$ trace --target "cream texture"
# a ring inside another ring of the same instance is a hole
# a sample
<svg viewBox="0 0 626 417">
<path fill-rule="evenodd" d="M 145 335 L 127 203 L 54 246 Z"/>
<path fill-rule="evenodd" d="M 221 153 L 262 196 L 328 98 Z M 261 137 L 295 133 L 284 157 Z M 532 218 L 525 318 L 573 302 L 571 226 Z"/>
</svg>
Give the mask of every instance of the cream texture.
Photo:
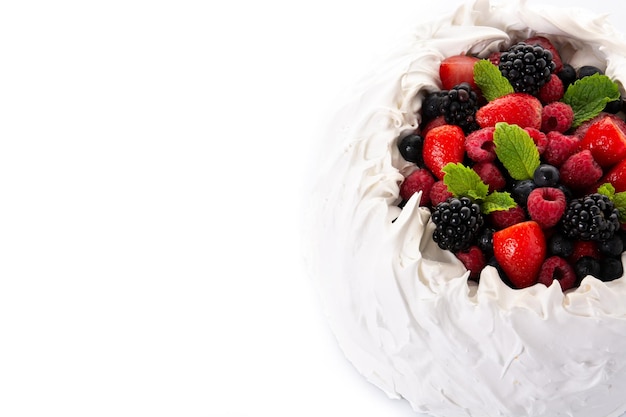
<svg viewBox="0 0 626 417">
<path fill-rule="evenodd" d="M 575 66 L 590 64 L 606 68 L 606 75 L 616 80 L 626 80 L 626 42 L 608 24 L 605 18 L 582 10 L 544 7 L 535 10 L 523 2 L 491 3 L 487 0 L 478 0 L 467 4 L 440 20 L 417 28 L 413 37 L 360 87 L 360 93 L 339 114 L 322 146 L 326 163 L 320 165 L 308 205 L 307 253 L 309 264 L 338 343 L 359 372 L 393 398 L 405 398 L 416 411 L 439 417 L 559 417 L 619 417 L 626 409 L 626 278 L 606 283 L 587 276 L 579 288 L 563 294 L 557 282 L 549 287 L 540 284 L 518 291 L 504 285 L 493 268 L 484 269 L 479 285 L 468 283 L 466 268 L 449 252 L 440 250 L 431 238 L 432 227 L 428 210 L 418 207 L 418 196 L 414 196 L 403 209 L 397 208 L 400 182 L 413 167 L 402 159 L 397 150 L 397 138 L 419 126 L 420 100 L 426 92 L 439 90 L 438 65 L 445 56 L 482 51 L 481 56 L 533 35 L 548 35 L 557 45 L 565 61 Z"/>
</svg>

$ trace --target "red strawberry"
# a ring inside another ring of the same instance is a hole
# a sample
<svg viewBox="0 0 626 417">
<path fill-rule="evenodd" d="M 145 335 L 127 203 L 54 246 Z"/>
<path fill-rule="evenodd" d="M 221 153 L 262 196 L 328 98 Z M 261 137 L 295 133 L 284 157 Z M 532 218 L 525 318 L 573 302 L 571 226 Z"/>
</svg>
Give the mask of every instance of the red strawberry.
<svg viewBox="0 0 626 417">
<path fill-rule="evenodd" d="M 430 204 L 430 193 L 435 180 L 431 173 L 426 169 L 418 169 L 407 176 L 400 186 L 400 195 L 403 200 L 407 200 L 414 194 L 421 190 L 422 194 L 419 205 L 422 206 L 426 206 Z"/>
<path fill-rule="evenodd" d="M 601 167 L 608 167 L 620 161 L 626 157 L 626 136 L 615 122 L 611 118 L 605 117 L 590 126 L 582 140 L 581 145 L 581 149 L 586 149 L 590 150 L 594 158 Z"/>
<path fill-rule="evenodd" d="M 539 272 L 546 256 L 546 243 L 544 235 L 539 225 L 533 221 L 526 221 L 495 232 L 493 235 L 493 242 L 494 254 L 497 261 L 514 286 L 518 288 L 523 288 L 528 287 L 536 283 L 538 279 Z"/>
<path fill-rule="evenodd" d="M 478 58 L 467 55 L 457 55 L 446 58 L 440 64 L 439 72 L 443 88 L 443 89 L 448 90 L 457 85 L 463 82 L 468 82 L 474 90 L 478 90 L 478 89 L 474 81 L 474 76 L 473 72 L 475 63 L 479 61 Z"/>
<path fill-rule="evenodd" d="M 542 106 L 540 101 L 535 97 L 531 95 L 523 93 L 512 93 L 493 100 L 476 111 L 476 120 L 481 127 L 495 126 L 499 122 L 505 122 L 518 125 L 523 128 L 529 127 L 531 128 L 540 129 L 542 121 Z"/>
<path fill-rule="evenodd" d="M 600 185 L 607 182 L 612 184 L 617 192 L 626 191 L 626 159 L 616 165 L 604 176 L 600 182 Z"/>
<path fill-rule="evenodd" d="M 558 51 L 549 39 L 541 36 L 535 36 L 525 40 L 524 42 L 530 45 L 538 45 L 548 50 L 552 53 L 552 59 L 555 64 L 555 68 L 554 73 L 558 73 L 562 69 L 563 65 L 562 60 Z"/>
<path fill-rule="evenodd" d="M 425 164 L 438 179 L 443 179 L 444 174 L 441 169 L 449 163 L 455 163 L 462 162 L 464 158 L 465 148 L 464 146 L 465 138 L 463 131 L 459 126 L 453 125 L 444 125 L 429 130 L 424 139 L 423 148 L 423 158 Z"/>
<path fill-rule="evenodd" d="M 574 135 L 582 139 L 585 135 L 590 126 L 594 124 L 604 118 L 611 118 L 617 125 L 624 134 L 626 134 L 626 122 L 614 114 L 603 112 L 593 118 L 584 122 L 575 130 Z"/>
</svg>

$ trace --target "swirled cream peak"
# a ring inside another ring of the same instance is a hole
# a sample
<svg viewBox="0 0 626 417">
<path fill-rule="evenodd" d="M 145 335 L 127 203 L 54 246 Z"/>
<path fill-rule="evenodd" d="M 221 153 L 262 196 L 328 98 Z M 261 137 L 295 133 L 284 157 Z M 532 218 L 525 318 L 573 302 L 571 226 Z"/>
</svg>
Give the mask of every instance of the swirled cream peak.
<svg viewBox="0 0 626 417">
<path fill-rule="evenodd" d="M 437 417 L 616 417 L 626 411 L 626 279 L 605 283 L 588 276 L 578 288 L 563 294 L 558 284 L 514 290 L 505 285 L 491 266 L 483 271 L 479 285 L 467 281 L 468 273 L 454 255 L 438 248 L 431 238 L 433 227 L 428 209 L 418 207 L 419 194 L 411 198 L 403 209 L 398 208 L 399 183 L 414 167 L 402 159 L 397 149 L 397 138 L 419 126 L 421 100 L 425 93 L 441 89 L 437 68 L 444 57 L 461 53 L 486 54 L 536 34 L 551 37 L 566 61 L 576 66 L 590 64 L 606 69 L 606 75 L 620 82 L 626 80 L 626 43 L 603 18 L 582 10 L 544 7 L 533 9 L 523 1 L 498 3 L 476 0 L 461 7 L 449 16 L 416 29 L 415 35 L 370 78 L 366 79 L 359 94 L 340 112 L 323 141 L 323 156 L 308 206 L 307 256 L 334 333 L 347 357 L 366 378 L 394 398 L 405 398 L 415 410 Z"/>
</svg>

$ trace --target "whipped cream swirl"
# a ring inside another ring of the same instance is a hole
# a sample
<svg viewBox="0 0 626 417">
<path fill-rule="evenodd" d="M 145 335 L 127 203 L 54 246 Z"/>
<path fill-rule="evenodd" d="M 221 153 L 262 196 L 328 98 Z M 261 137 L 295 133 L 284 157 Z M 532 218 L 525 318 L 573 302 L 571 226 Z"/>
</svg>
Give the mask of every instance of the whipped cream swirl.
<svg viewBox="0 0 626 417">
<path fill-rule="evenodd" d="M 539 284 L 517 291 L 506 286 L 492 267 L 484 269 L 478 285 L 468 280 L 468 272 L 452 253 L 440 250 L 431 238 L 433 227 L 428 210 L 418 206 L 420 195 L 413 196 L 403 209 L 398 208 L 400 182 L 415 167 L 402 159 L 397 148 L 397 138 L 419 127 L 421 100 L 427 92 L 441 90 L 437 68 L 445 57 L 466 52 L 483 56 L 534 35 L 545 35 L 555 43 L 565 61 L 575 66 L 596 65 L 615 81 L 626 81 L 626 42 L 603 18 L 583 10 L 528 6 L 525 2 L 493 4 L 486 0 L 478 0 L 466 4 L 450 15 L 416 29 L 414 36 L 364 83 L 358 96 L 339 113 L 323 146 L 325 163 L 317 165 L 318 178 L 308 203 L 307 258 L 333 330 L 343 351 L 361 374 L 392 397 L 407 399 L 415 410 L 439 417 L 557 417 L 616 417 L 626 412 L 626 278 L 605 283 L 588 276 L 578 288 L 563 294 L 557 281 L 549 287 Z"/>
</svg>

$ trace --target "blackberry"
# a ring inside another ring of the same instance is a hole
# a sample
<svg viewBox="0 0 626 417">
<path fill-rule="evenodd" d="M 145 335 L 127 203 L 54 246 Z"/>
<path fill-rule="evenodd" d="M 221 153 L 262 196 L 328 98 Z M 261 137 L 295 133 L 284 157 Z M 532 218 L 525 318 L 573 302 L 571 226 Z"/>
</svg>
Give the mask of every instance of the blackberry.
<svg viewBox="0 0 626 417">
<path fill-rule="evenodd" d="M 568 206 L 561 222 L 564 234 L 570 238 L 585 240 L 602 241 L 611 238 L 620 227 L 618 216 L 618 211 L 608 197 L 599 193 L 595 193 L 584 197 L 572 200 Z"/>
<path fill-rule="evenodd" d="M 442 115 L 442 102 L 443 98 L 447 95 L 448 91 L 446 90 L 430 93 L 424 97 L 422 105 L 422 114 L 425 120 L 425 121 L 434 119 Z"/>
<path fill-rule="evenodd" d="M 453 124 L 461 127 L 466 134 L 479 129 L 478 123 L 476 122 L 475 117 L 478 107 L 478 99 L 477 95 L 472 89 L 469 83 L 464 82 L 447 91 L 447 94 L 441 98 L 441 111 L 444 116 L 445 120 L 448 124 Z"/>
<path fill-rule="evenodd" d="M 480 211 L 480 206 L 467 197 L 456 198 L 452 197 L 445 202 L 438 204 L 435 208 L 432 214 L 432 220 L 436 226 L 433 235 L 433 239 L 441 249 L 448 250 L 455 252 L 467 249 L 473 243 L 484 223 L 484 219 Z"/>
<path fill-rule="evenodd" d="M 520 42 L 501 54 L 499 68 L 503 76 L 509 80 L 516 92 L 521 92 L 535 95 L 541 86 L 550 80 L 551 75 L 555 69 L 555 64 L 552 59 L 553 57 L 551 52 L 538 45 L 529 45 L 523 42 Z"/>
</svg>

